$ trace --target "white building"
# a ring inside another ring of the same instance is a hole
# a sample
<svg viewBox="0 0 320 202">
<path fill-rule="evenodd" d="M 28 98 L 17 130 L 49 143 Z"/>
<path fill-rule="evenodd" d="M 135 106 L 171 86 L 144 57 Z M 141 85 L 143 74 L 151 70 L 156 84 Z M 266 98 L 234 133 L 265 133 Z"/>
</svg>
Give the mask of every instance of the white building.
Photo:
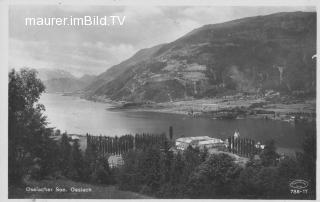
<svg viewBox="0 0 320 202">
<path fill-rule="evenodd" d="M 224 141 L 220 139 L 214 138 L 209 139 L 211 140 L 199 141 L 198 146 L 201 149 L 206 149 L 204 148 L 208 149 L 222 147 L 226 147 L 226 145 Z"/>
<path fill-rule="evenodd" d="M 264 145 L 259 142 L 258 141 L 255 145 L 256 148 L 258 149 L 262 149 L 262 151 L 265 147 L 265 145 Z"/>
<path fill-rule="evenodd" d="M 72 135 L 71 138 L 73 141 L 78 140 L 80 140 L 80 138 L 76 135 Z"/>
<path fill-rule="evenodd" d="M 198 136 L 196 137 L 185 137 L 176 139 L 176 140 L 175 144 L 178 150 L 183 150 L 187 149 L 187 147 L 193 143 L 194 144 L 196 143 L 194 142 L 205 141 L 203 140 L 208 140 L 211 138 L 207 136 Z"/>
<path fill-rule="evenodd" d="M 224 141 L 220 139 L 214 138 L 207 136 L 199 136 L 197 137 L 188 137 L 180 138 L 176 139 L 176 143 L 175 144 L 177 149 L 182 151 L 186 149 L 187 149 L 188 146 L 192 146 L 194 148 L 198 147 L 200 149 L 208 148 L 206 149 L 220 147 L 226 146 Z"/>
<path fill-rule="evenodd" d="M 109 157 L 108 160 L 109 167 L 112 168 L 122 166 L 124 163 L 124 161 L 121 155 L 113 155 Z"/>
</svg>

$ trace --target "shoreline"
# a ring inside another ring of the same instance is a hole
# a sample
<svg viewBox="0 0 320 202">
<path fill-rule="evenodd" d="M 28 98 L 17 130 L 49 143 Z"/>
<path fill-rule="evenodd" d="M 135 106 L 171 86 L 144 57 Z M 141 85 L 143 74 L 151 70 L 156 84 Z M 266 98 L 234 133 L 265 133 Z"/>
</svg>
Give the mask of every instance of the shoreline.
<svg viewBox="0 0 320 202">
<path fill-rule="evenodd" d="M 316 98 L 311 98 L 304 100 L 299 100 L 298 98 L 274 96 L 248 95 L 243 95 L 239 93 L 236 95 L 224 96 L 212 98 L 206 98 L 196 99 L 188 98 L 184 100 L 180 100 L 160 103 L 145 101 L 147 102 L 136 102 L 118 101 L 112 100 L 103 96 L 93 96 L 89 97 L 80 92 L 74 93 L 58 93 L 64 96 L 75 96 L 93 102 L 106 103 L 112 105 L 106 109 L 112 111 L 150 112 L 183 115 L 193 118 L 226 119 L 263 119 L 284 121 L 289 123 L 302 122 L 311 122 L 316 120 Z"/>
<path fill-rule="evenodd" d="M 103 102 L 114 105 L 107 110 L 114 111 L 150 112 L 184 115 L 193 118 L 225 119 L 263 119 L 283 121 L 291 123 L 300 122 L 313 122 L 316 118 L 316 105 L 315 100 L 309 100 L 303 103 L 284 104 L 282 103 L 269 103 L 262 99 L 240 100 L 231 100 L 211 98 L 212 99 L 205 99 L 189 100 L 159 103 L 136 103 L 132 102 L 124 103 L 114 101 L 110 102 Z"/>
</svg>

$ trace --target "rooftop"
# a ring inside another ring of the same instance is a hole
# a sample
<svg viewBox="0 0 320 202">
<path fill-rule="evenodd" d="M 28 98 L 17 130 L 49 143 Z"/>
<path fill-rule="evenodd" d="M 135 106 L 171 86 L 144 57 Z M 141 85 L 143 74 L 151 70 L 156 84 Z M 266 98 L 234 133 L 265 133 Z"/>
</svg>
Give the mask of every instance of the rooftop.
<svg viewBox="0 0 320 202">
<path fill-rule="evenodd" d="M 201 141 L 197 144 L 200 145 L 215 144 L 218 143 L 224 143 L 221 139 L 211 138 L 211 139 L 203 141 Z"/>
<path fill-rule="evenodd" d="M 212 139 L 211 137 L 207 136 L 197 136 L 195 137 L 184 137 L 176 139 L 176 143 L 177 142 L 192 143 L 190 142 L 194 141 L 208 140 Z"/>
</svg>

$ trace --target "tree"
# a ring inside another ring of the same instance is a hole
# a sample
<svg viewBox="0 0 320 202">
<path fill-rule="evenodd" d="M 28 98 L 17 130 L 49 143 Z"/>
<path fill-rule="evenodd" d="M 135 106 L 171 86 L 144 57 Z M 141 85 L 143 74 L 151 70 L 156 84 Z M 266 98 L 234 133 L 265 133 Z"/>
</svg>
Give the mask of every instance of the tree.
<svg viewBox="0 0 320 202">
<path fill-rule="evenodd" d="M 257 185 L 259 188 L 260 192 L 259 196 L 263 198 L 279 198 L 280 196 L 279 191 L 281 190 L 279 186 L 279 177 L 277 167 L 263 167 L 259 172 L 257 176 Z M 287 191 L 286 195 L 288 193 Z"/>
<path fill-rule="evenodd" d="M 147 186 L 148 190 L 152 191 L 150 192 L 157 192 L 160 186 L 160 180 L 161 176 L 160 171 L 160 151 L 158 147 L 148 147 L 146 151 L 146 155 L 139 159 L 139 166 L 140 174 L 139 174 L 142 180 L 142 183 Z"/>
<path fill-rule="evenodd" d="M 52 130 L 48 128 L 47 133 L 47 135 L 45 135 L 40 144 L 39 147 L 38 157 L 40 158 L 39 164 L 40 166 L 40 171 L 39 175 L 40 179 L 50 175 L 54 177 L 56 177 L 57 172 L 60 170 L 59 164 L 60 159 L 59 152 L 59 146 L 56 142 L 49 138 L 49 134 L 52 134 Z"/>
<path fill-rule="evenodd" d="M 279 163 L 278 168 L 279 176 L 286 179 L 287 181 L 297 179 L 297 175 L 298 176 L 301 169 L 300 170 L 299 165 L 297 161 L 298 160 L 288 157 L 286 157 Z"/>
<path fill-rule="evenodd" d="M 103 157 L 99 157 L 96 162 L 96 164 L 91 177 L 91 181 L 95 183 L 109 185 L 107 184 L 112 184 L 114 181 L 110 168 L 109 169 L 108 159 L 107 159 Z"/>
<path fill-rule="evenodd" d="M 203 162 L 207 159 L 209 155 L 208 150 L 205 146 L 204 148 L 201 152 L 200 150 L 200 161 Z"/>
<path fill-rule="evenodd" d="M 69 139 L 66 133 L 63 133 L 62 138 L 61 136 L 60 147 L 60 169 L 62 173 L 62 175 L 67 176 L 68 176 L 69 172 L 70 168 L 71 170 L 71 165 L 70 161 L 71 157 L 71 153 L 72 149 L 70 143 L 69 144 Z"/>
<path fill-rule="evenodd" d="M 61 134 L 61 132 L 58 128 L 56 131 L 55 129 L 54 135 L 56 136 L 60 136 Z"/>
<path fill-rule="evenodd" d="M 41 93 L 44 92 L 45 88 L 42 82 L 37 77 L 36 70 L 22 69 L 18 72 L 11 70 L 9 74 L 9 104 L 8 108 L 9 120 L 9 129 L 8 134 L 9 148 L 9 184 L 15 184 L 20 183 L 22 178 L 34 163 L 35 158 L 39 158 L 41 152 L 48 151 L 46 146 L 41 142 L 45 141 L 49 141 L 48 136 L 49 135 L 46 131 L 46 124 L 47 126 L 46 117 L 41 113 L 45 110 L 44 106 L 38 103 Z"/>
<path fill-rule="evenodd" d="M 276 151 L 275 143 L 274 140 L 269 140 L 266 144 L 266 145 L 260 156 L 261 157 L 262 165 L 267 166 L 275 166 L 277 161 L 277 159 L 279 156 Z"/>
<path fill-rule="evenodd" d="M 200 152 L 198 148 L 194 149 L 192 146 L 188 146 L 186 150 L 183 154 L 184 155 L 184 159 L 186 166 L 185 164 L 184 175 L 185 179 L 187 179 L 193 171 L 199 164 L 200 166 L 200 160 L 199 155 L 200 157 Z"/>
<path fill-rule="evenodd" d="M 136 151 L 131 150 L 126 154 L 124 156 L 124 163 L 123 167 L 120 168 L 120 171 L 118 177 L 118 182 L 120 189 L 126 190 L 139 191 L 142 183 L 142 178 L 138 175 L 140 174 L 139 167 L 139 160 L 141 157 L 141 155 L 145 155 L 145 154 L 139 151 L 135 150 Z"/>
<path fill-rule="evenodd" d="M 258 174 L 261 169 L 261 167 L 253 166 L 249 166 L 244 169 L 241 172 L 238 179 L 237 190 L 238 194 L 247 198 L 255 198 L 261 194 L 261 190 L 257 183 L 258 178 Z"/>
<path fill-rule="evenodd" d="M 84 161 L 81 150 L 80 151 L 80 146 L 78 141 L 75 141 L 72 146 L 70 164 L 69 175 L 72 179 L 77 180 L 81 180 L 83 179 L 84 171 Z"/>
<path fill-rule="evenodd" d="M 317 144 L 316 137 L 316 133 L 314 129 L 313 129 L 309 131 L 308 132 L 305 137 L 302 145 L 303 151 L 302 153 L 298 153 L 298 159 L 299 165 L 302 170 L 301 173 L 301 177 L 309 181 L 309 189 L 310 187 L 309 195 L 313 198 L 314 198 L 316 189 L 316 165 L 317 155 L 316 142 Z"/>
<path fill-rule="evenodd" d="M 310 176 L 314 179 L 316 168 L 316 157 L 317 159 L 316 152 L 316 145 L 317 141 L 316 140 L 316 136 L 314 131 L 307 133 L 303 143 L 303 159 L 302 157 L 304 168 Z"/>
<path fill-rule="evenodd" d="M 171 125 L 169 128 L 169 136 L 171 143 L 173 139 L 173 128 Z"/>
<path fill-rule="evenodd" d="M 181 154 L 179 153 L 177 154 L 176 154 L 172 160 L 173 161 L 171 164 L 170 176 L 169 180 L 170 187 L 167 188 L 168 192 L 167 194 L 169 197 L 178 198 L 183 198 L 185 186 L 184 182 L 186 182 L 186 181 L 183 176 L 184 171 L 185 167 L 185 163 Z"/>
<path fill-rule="evenodd" d="M 235 179 L 237 179 L 240 173 L 241 169 L 238 165 L 234 163 L 233 158 L 226 154 L 211 155 L 206 161 L 199 165 L 189 178 L 188 185 L 188 192 L 189 197 L 196 198 L 218 198 L 225 197 L 227 198 L 236 192 L 233 190 Z"/>
<path fill-rule="evenodd" d="M 289 183 L 297 179 L 301 179 L 301 168 L 296 158 L 290 157 L 286 157 L 282 160 L 281 160 L 277 168 L 278 173 L 277 180 L 277 190 L 276 190 L 279 196 L 279 198 L 289 198 L 296 197 L 291 194 L 289 189 L 288 184 Z"/>
<path fill-rule="evenodd" d="M 160 168 L 161 166 L 160 173 L 161 177 L 160 180 L 160 184 L 164 184 L 170 180 L 170 172 L 171 166 L 173 159 L 173 153 L 174 152 L 170 151 L 170 145 L 166 138 L 163 143 L 162 150 L 160 157 Z"/>
</svg>

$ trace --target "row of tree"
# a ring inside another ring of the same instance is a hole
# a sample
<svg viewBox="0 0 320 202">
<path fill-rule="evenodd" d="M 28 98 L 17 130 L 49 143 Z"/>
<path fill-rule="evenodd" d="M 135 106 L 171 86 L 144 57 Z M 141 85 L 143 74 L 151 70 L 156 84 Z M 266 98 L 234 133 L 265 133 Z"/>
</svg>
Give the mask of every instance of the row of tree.
<svg viewBox="0 0 320 202">
<path fill-rule="evenodd" d="M 247 156 L 247 157 L 251 155 L 256 154 L 259 152 L 259 148 L 256 148 L 256 145 L 254 140 L 247 138 L 238 137 L 236 138 L 233 136 L 232 136 L 228 138 L 228 148 L 229 152 L 235 153 L 240 155 L 243 156 Z"/>
<path fill-rule="evenodd" d="M 131 135 L 125 135 L 120 137 L 120 138 L 116 136 L 115 137 L 101 136 L 92 136 L 88 134 L 87 135 L 87 147 L 92 147 L 90 146 L 95 145 L 95 147 L 100 153 L 105 154 L 120 154 L 125 153 L 134 148 L 134 137 Z"/>
<path fill-rule="evenodd" d="M 113 154 L 122 154 L 126 153 L 131 150 L 136 149 L 142 149 L 151 145 L 162 145 L 165 140 L 166 142 L 166 135 L 164 134 L 157 134 L 141 133 L 143 134 L 138 134 L 132 135 L 128 134 L 120 137 L 114 136 L 116 137 L 102 136 L 92 136 L 88 134 L 87 135 L 87 146 L 90 147 L 93 145 L 96 145 L 93 147 L 97 148 L 98 152 L 104 155 Z"/>
</svg>

